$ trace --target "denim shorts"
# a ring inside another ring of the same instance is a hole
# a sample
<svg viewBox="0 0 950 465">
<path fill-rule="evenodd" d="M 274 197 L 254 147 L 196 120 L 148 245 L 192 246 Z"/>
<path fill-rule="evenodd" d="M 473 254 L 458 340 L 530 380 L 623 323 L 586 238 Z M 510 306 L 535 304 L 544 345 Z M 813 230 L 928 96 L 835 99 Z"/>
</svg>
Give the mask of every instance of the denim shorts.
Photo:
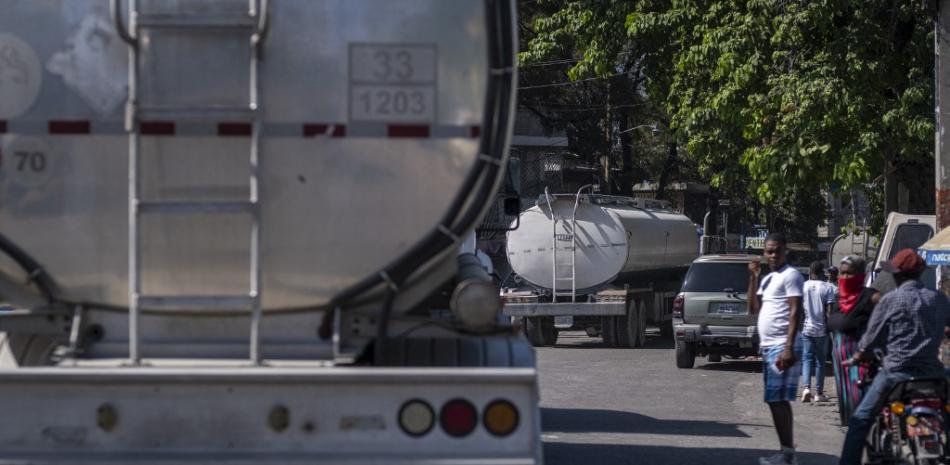
<svg viewBox="0 0 950 465">
<path fill-rule="evenodd" d="M 764 398 L 765 403 L 789 401 L 794 401 L 797 396 L 797 392 L 802 372 L 801 364 L 802 352 L 802 346 L 799 339 L 793 348 L 797 361 L 792 367 L 788 367 L 783 371 L 778 371 L 775 363 L 780 357 L 785 348 L 785 343 L 760 348 L 763 362 Z"/>
</svg>

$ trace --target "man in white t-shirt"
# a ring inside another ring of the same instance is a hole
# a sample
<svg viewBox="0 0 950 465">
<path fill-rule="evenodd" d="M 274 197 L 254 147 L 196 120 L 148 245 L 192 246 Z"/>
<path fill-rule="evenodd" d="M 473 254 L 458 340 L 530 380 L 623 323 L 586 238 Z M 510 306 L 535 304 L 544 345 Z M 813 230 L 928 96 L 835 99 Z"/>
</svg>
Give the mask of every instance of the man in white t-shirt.
<svg viewBox="0 0 950 465">
<path fill-rule="evenodd" d="M 760 465 L 797 465 L 795 454 L 793 434 L 793 416 L 790 402 L 796 398 L 801 371 L 800 363 L 802 346 L 799 335 L 803 280 L 798 270 L 786 263 L 787 242 L 783 234 L 773 233 L 765 239 L 764 255 L 771 271 L 759 282 L 760 266 L 758 258 L 749 264 L 750 275 L 748 292 L 749 312 L 758 315 L 758 330 L 760 349 L 763 361 L 764 399 L 769 406 L 781 446 L 781 452 L 771 457 L 760 459 Z"/>
<path fill-rule="evenodd" d="M 809 280 L 804 283 L 802 304 L 804 319 L 802 333 L 803 348 L 802 373 L 804 380 L 801 401 L 808 402 L 815 400 L 822 403 L 829 400 L 823 393 L 824 379 L 824 367 L 827 356 L 828 338 L 826 327 L 827 316 L 836 298 L 836 289 L 823 279 L 824 264 L 819 261 L 814 261 L 809 268 Z M 813 371 L 816 378 L 815 391 L 811 391 L 811 379 Z"/>
</svg>

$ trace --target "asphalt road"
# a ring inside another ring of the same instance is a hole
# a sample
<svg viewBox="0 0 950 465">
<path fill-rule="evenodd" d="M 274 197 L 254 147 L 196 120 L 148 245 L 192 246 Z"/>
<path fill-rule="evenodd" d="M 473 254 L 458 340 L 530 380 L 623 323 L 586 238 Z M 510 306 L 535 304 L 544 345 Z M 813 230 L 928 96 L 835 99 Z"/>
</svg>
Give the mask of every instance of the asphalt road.
<svg viewBox="0 0 950 465">
<path fill-rule="evenodd" d="M 776 453 L 779 446 L 767 407 L 762 401 L 761 361 L 727 361 L 707 364 L 704 358 L 697 359 L 696 367 L 689 370 L 675 369 L 672 341 L 649 336 L 647 347 L 640 349 L 604 349 L 599 339 L 588 338 L 581 332 L 561 333 L 557 347 L 538 348 L 545 462 L 549 465 L 680 464 L 758 464 L 758 457 Z M 800 465 L 835 464 L 840 450 L 844 430 L 837 426 L 836 404 L 797 404 L 793 406 L 798 457 Z M 832 396 L 834 382 L 829 373 L 825 388 Z"/>
</svg>

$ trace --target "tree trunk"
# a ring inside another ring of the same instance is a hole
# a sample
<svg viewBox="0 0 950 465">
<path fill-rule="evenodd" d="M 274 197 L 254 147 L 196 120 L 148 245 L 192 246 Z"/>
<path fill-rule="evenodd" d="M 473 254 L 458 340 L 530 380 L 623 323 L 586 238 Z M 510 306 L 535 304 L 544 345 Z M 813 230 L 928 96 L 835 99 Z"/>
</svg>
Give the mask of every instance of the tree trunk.
<svg viewBox="0 0 950 465">
<path fill-rule="evenodd" d="M 676 142 L 672 141 L 668 143 L 668 154 L 663 166 L 659 179 L 656 194 L 656 199 L 666 200 L 666 190 L 669 179 L 676 164 L 678 157 Z"/>
<path fill-rule="evenodd" d="M 619 181 L 621 187 L 620 191 L 621 195 L 633 196 L 634 171 L 631 135 L 627 130 L 629 125 L 629 111 L 624 109 L 619 120 L 619 128 L 621 151 L 622 171 L 622 175 Z"/>
<path fill-rule="evenodd" d="M 604 122 L 604 134 L 605 148 L 603 157 L 604 177 L 604 184 L 601 188 L 601 191 L 606 194 L 613 194 L 613 180 L 611 174 L 612 136 L 612 126 L 613 120 L 611 108 L 611 89 L 609 78 L 606 83 L 606 110 Z"/>
<path fill-rule="evenodd" d="M 891 161 L 887 161 L 885 164 L 884 193 L 884 216 L 885 218 L 892 212 L 898 211 L 899 195 L 899 183 L 893 166 Z"/>
</svg>

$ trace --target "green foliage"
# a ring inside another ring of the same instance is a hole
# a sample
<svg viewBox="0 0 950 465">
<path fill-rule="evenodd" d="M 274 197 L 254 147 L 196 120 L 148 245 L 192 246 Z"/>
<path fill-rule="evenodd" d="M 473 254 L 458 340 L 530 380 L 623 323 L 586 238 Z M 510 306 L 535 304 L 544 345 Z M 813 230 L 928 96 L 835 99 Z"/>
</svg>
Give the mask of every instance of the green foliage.
<svg viewBox="0 0 950 465">
<path fill-rule="evenodd" d="M 889 166 L 927 166 L 933 155 L 933 14 L 918 0 L 645 0 L 641 1 L 543 0 L 532 14 L 533 34 L 519 57 L 525 64 L 567 55 L 579 59 L 566 73 L 570 79 L 611 76 L 632 63 L 643 77 L 641 97 L 652 105 L 649 111 L 668 118 L 670 135 L 681 144 L 703 177 L 735 199 L 750 197 L 749 211 L 760 212 L 760 205 L 784 206 L 778 209 L 807 220 L 821 204 L 819 192 L 865 188 L 876 202 L 881 192 L 879 179 Z M 904 168 L 898 173 L 908 185 L 919 185 L 920 172 Z"/>
<path fill-rule="evenodd" d="M 672 80 L 662 72 L 656 83 L 673 116 L 672 123 L 685 137 L 689 152 L 700 159 L 700 166 L 711 173 L 714 183 L 729 183 L 745 176 L 752 180 L 752 192 L 762 202 L 773 202 L 798 189 L 818 189 L 865 187 L 884 172 L 886 163 L 915 163 L 932 157 L 933 137 L 933 17 L 921 1 L 882 1 L 813 0 L 805 2 L 758 0 L 641 2 L 628 16 L 627 29 L 631 41 L 654 41 L 659 37 L 668 36 L 669 46 L 648 53 L 655 70 L 673 69 Z"/>
</svg>

